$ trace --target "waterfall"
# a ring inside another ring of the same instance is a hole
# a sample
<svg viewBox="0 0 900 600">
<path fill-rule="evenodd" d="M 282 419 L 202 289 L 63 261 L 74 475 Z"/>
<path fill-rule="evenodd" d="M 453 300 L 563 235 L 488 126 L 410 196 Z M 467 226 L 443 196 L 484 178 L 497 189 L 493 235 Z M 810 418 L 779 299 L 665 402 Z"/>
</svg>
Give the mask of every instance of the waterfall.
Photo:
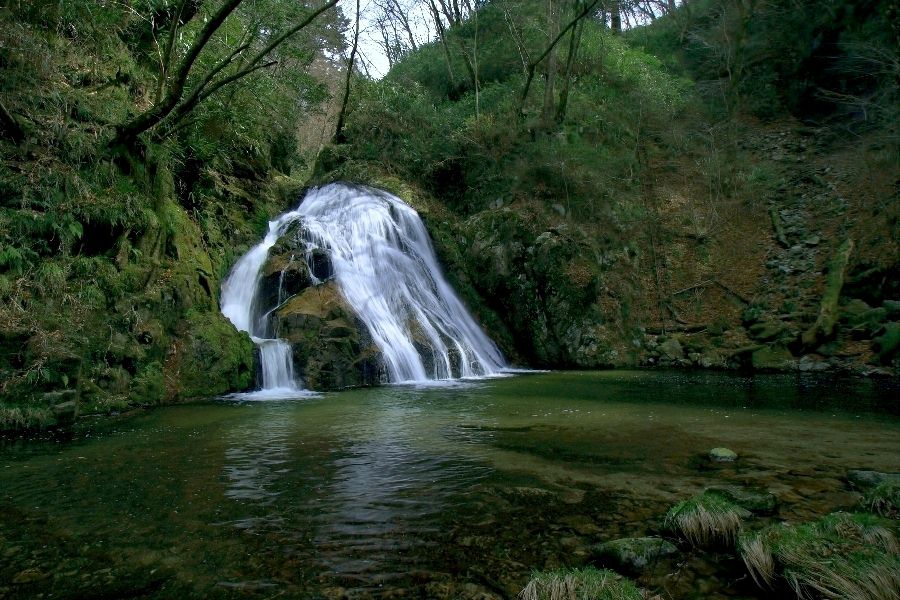
<svg viewBox="0 0 900 600">
<path fill-rule="evenodd" d="M 283 341 L 265 337 L 267 323 L 254 314 L 253 301 L 268 251 L 294 222 L 300 221 L 299 236 L 311 271 L 314 253 L 325 251 L 330 261 L 334 279 L 344 299 L 360 319 L 381 353 L 389 382 L 410 382 L 496 375 L 506 368 L 504 360 L 496 345 L 481 330 L 443 276 L 425 228 L 417 213 L 400 199 L 384 191 L 362 186 L 337 183 L 310 189 L 298 207 L 270 223 L 268 236 L 240 259 L 222 287 L 222 312 L 241 330 L 248 331 L 260 347 L 264 389 L 294 382 L 289 345 Z"/>
<path fill-rule="evenodd" d="M 282 219 L 293 213 L 288 213 L 277 220 L 269 223 L 269 230 L 264 240 L 241 257 L 222 286 L 221 295 L 221 311 L 235 326 L 238 330 L 247 332 L 259 349 L 262 377 L 262 390 L 273 395 L 287 394 L 292 395 L 302 389 L 294 374 L 291 346 L 285 341 L 266 337 L 266 326 L 265 319 L 254 316 L 254 301 L 258 285 L 269 250 L 278 240 L 282 231 Z"/>
</svg>

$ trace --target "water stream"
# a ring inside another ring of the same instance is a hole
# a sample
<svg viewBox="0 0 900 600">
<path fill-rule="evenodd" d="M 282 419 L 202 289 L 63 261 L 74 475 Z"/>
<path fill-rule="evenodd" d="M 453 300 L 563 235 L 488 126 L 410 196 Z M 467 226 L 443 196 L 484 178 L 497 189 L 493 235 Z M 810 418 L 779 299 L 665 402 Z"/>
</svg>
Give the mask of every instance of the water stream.
<svg viewBox="0 0 900 600">
<path fill-rule="evenodd" d="M 418 598 L 433 600 L 513 600 L 533 570 L 589 564 L 593 545 L 624 536 L 659 535 L 675 538 L 662 527 L 667 508 L 713 484 L 745 486 L 772 491 L 780 501 L 777 515 L 747 520 L 751 530 L 779 521 L 800 523 L 835 510 L 859 510 L 861 496 L 844 480 L 848 469 L 896 470 L 900 454 L 896 383 L 773 376 L 741 377 L 724 373 L 607 372 L 541 374 L 463 382 L 444 387 L 386 386 L 323 394 L 303 401 L 246 402 L 230 400 L 165 407 L 120 420 L 82 420 L 71 439 L 0 441 L 0 599 L 41 598 L 251 599 Z M 732 552 L 698 552 L 683 544 L 679 555 L 641 576 L 639 584 L 672 600 L 767 600 L 780 597 L 755 585 Z M 728 446 L 740 455 L 735 465 L 714 466 L 701 459 L 715 446 Z"/>
<path fill-rule="evenodd" d="M 367 187 L 338 183 L 310 189 L 298 207 L 270 222 L 268 235 L 238 261 L 222 288 L 222 311 L 240 331 L 248 331 L 260 347 L 264 392 L 298 390 L 300 383 L 293 373 L 290 344 L 268 336 L 267 317 L 275 307 L 256 306 L 257 291 L 269 250 L 298 220 L 307 263 L 313 272 L 313 257 L 317 250 L 327 253 L 340 292 L 363 323 L 382 354 L 389 382 L 394 383 L 468 378 L 497 375 L 506 365 L 496 345 L 484 334 L 443 276 L 426 230 L 417 213 L 402 200 L 386 192 Z"/>
</svg>

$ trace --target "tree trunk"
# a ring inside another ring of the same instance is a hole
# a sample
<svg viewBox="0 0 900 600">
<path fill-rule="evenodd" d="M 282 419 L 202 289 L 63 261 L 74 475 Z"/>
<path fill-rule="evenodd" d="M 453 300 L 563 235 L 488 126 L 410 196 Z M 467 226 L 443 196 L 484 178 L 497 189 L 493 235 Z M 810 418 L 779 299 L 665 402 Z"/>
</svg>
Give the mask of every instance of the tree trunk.
<svg viewBox="0 0 900 600">
<path fill-rule="evenodd" d="M 181 99 L 189 75 L 194 63 L 205 46 L 231 13 L 235 10 L 242 0 L 227 0 L 205 25 L 188 51 L 179 68 L 172 86 L 162 101 L 130 121 L 118 127 L 117 133 L 111 145 L 127 144 L 132 141 L 140 134 L 162 121 L 175 107 Z"/>
<path fill-rule="evenodd" d="M 838 302 L 844 282 L 845 274 L 854 245 L 852 239 L 847 239 L 839 248 L 829 264 L 825 290 L 823 294 L 817 319 L 813 325 L 801 335 L 801 343 L 804 349 L 812 349 L 833 336 L 838 317 Z"/>
<path fill-rule="evenodd" d="M 450 79 L 451 87 L 455 87 L 455 78 L 452 66 L 451 57 L 442 20 L 439 12 L 433 0 L 429 0 L 429 3 L 444 53 L 448 74 Z"/>
<path fill-rule="evenodd" d="M 520 100 L 518 111 L 520 117 L 524 117 L 524 108 L 535 72 L 536 67 L 541 63 L 559 42 L 579 21 L 587 16 L 594 8 L 598 4 L 600 0 L 590 0 L 576 17 L 566 25 L 538 57 L 528 65 L 526 80 Z"/>
<path fill-rule="evenodd" d="M 540 120 L 543 128 L 549 128 L 553 115 L 555 95 L 555 83 L 557 71 L 557 54 L 554 48 L 550 51 L 546 60 L 546 77 L 543 101 Z M 549 0 L 548 5 L 548 15 L 550 39 L 554 39 L 559 33 L 559 13 L 558 8 L 554 6 L 553 0 Z"/>
<path fill-rule="evenodd" d="M 349 57 L 345 82 L 344 94 L 337 121 L 335 133 L 333 139 L 336 144 L 346 143 L 346 139 L 343 130 L 350 93 L 350 85 L 354 68 L 355 58 L 357 52 L 360 28 L 360 0 L 356 0 L 356 4 L 355 25 L 353 43 Z"/>
<path fill-rule="evenodd" d="M 561 90 L 555 118 L 556 123 L 559 124 L 564 121 L 567 111 L 568 99 L 572 76 L 571 72 L 580 44 L 584 27 L 584 22 L 580 21 L 575 27 L 570 35 L 570 42 L 563 79 L 562 89 Z"/>
<path fill-rule="evenodd" d="M 620 34 L 622 31 L 622 24 L 619 0 L 611 0 L 610 5 L 610 10 L 611 28 L 614 33 Z"/>
</svg>

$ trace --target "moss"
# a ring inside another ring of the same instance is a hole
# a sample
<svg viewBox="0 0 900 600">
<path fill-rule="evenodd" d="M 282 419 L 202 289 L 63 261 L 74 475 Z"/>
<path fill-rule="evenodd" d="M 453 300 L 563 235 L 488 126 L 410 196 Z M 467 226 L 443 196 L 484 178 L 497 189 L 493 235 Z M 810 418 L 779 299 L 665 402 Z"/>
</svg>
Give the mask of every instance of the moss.
<svg viewBox="0 0 900 600">
<path fill-rule="evenodd" d="M 887 479 L 867 491 L 863 499 L 863 503 L 866 508 L 882 516 L 896 518 L 900 517 L 900 482 L 896 479 Z"/>
<path fill-rule="evenodd" d="M 13 431 L 24 431 L 45 429 L 54 423 L 54 419 L 51 409 L 48 407 L 25 405 L 10 406 L 8 405 L 0 405 L 0 432 Z"/>
<path fill-rule="evenodd" d="M 877 354 L 881 362 L 887 364 L 896 356 L 900 350 L 900 323 L 892 322 L 885 325 L 881 334 L 873 342 L 873 348 Z"/>
<path fill-rule="evenodd" d="M 779 524 L 740 537 L 738 545 L 742 557 L 755 581 L 762 586 L 771 587 L 779 580 L 786 582 L 799 599 L 816 596 L 854 600 L 884 600 L 896 598 L 896 593 L 900 586 L 900 559 L 896 537 L 888 527 L 888 523 L 871 515 L 842 513 L 834 513 L 814 522 L 800 525 Z"/>
<path fill-rule="evenodd" d="M 707 491 L 690 499 L 679 502 L 668 511 L 665 520 L 666 526 L 679 533 L 694 546 L 707 545 L 717 541 L 729 544 L 736 538 L 743 525 L 743 519 L 750 517 L 750 512 L 729 500 L 723 495 L 713 491 Z"/>
<path fill-rule="evenodd" d="M 202 313 L 191 310 L 182 325 L 178 339 L 165 367 L 167 382 L 167 397 L 174 399 L 185 399 L 214 396 L 233 391 L 243 391 L 251 388 L 254 381 L 254 345 L 246 333 L 237 331 L 220 313 Z"/>
<path fill-rule="evenodd" d="M 156 361 L 145 366 L 137 376 L 133 379 L 131 388 L 130 401 L 137 404 L 158 404 L 163 401 L 165 394 L 165 382 L 161 364 Z"/>
<path fill-rule="evenodd" d="M 519 600 L 639 600 L 644 597 L 633 583 L 609 570 L 599 570 L 591 567 L 580 569 L 563 569 L 551 571 L 535 572 L 526 586 L 518 595 Z"/>
</svg>

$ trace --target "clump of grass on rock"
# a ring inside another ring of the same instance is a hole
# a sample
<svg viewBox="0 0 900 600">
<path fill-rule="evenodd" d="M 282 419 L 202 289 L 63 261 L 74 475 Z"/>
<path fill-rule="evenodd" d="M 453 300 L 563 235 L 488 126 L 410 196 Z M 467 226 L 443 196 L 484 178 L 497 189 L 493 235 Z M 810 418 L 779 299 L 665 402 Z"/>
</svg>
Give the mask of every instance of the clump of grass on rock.
<svg viewBox="0 0 900 600">
<path fill-rule="evenodd" d="M 778 578 L 783 579 L 800 599 L 815 597 L 851 600 L 896 600 L 900 595 L 900 558 L 896 537 L 887 527 L 887 522 L 872 515 L 841 513 L 834 513 L 815 522 L 798 525 L 777 524 L 758 532 L 742 535 L 738 543 L 740 554 L 757 584 L 763 587 L 772 587 Z"/>
<path fill-rule="evenodd" d="M 885 517 L 896 518 L 900 517 L 900 480 L 894 479 L 886 479 L 874 487 L 867 491 L 863 499 L 863 503 L 866 509 Z"/>
<path fill-rule="evenodd" d="M 630 581 L 609 570 L 599 570 L 592 567 L 581 569 L 564 569 L 532 573 L 532 578 L 518 596 L 518 600 L 642 600 L 643 596 L 637 587 Z"/>
<path fill-rule="evenodd" d="M 702 546 L 717 542 L 729 544 L 735 540 L 742 527 L 744 519 L 750 517 L 751 513 L 718 493 L 711 491 L 707 491 L 692 498 L 679 502 L 668 511 L 665 521 L 667 527 L 679 533 L 694 546 Z"/>
</svg>

